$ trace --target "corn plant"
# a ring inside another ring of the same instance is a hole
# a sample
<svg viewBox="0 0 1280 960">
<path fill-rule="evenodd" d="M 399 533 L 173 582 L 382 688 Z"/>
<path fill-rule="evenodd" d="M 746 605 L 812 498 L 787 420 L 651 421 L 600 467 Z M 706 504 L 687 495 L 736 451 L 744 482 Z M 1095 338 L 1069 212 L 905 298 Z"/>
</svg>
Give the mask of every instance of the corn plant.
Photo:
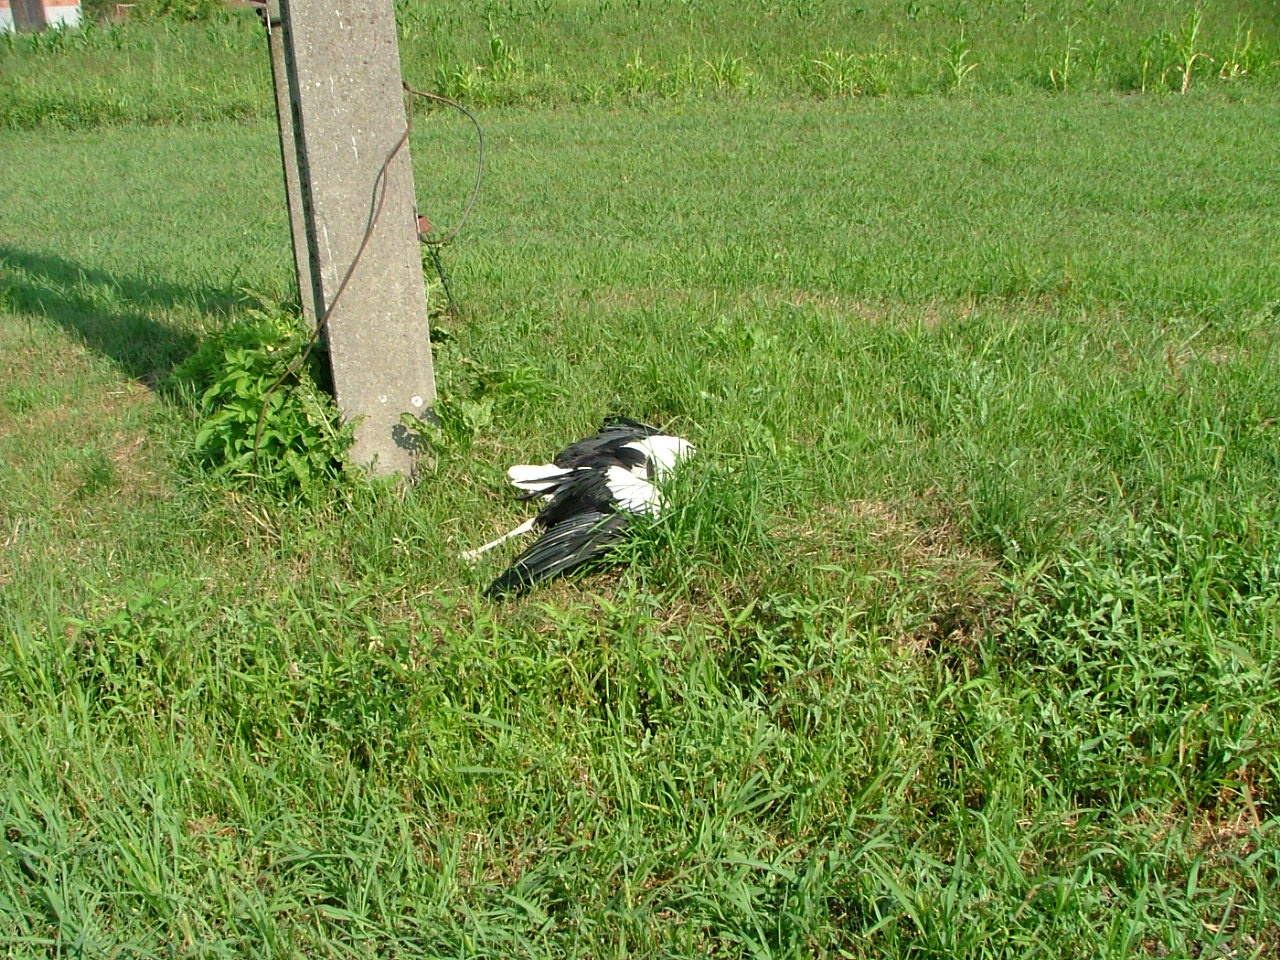
<svg viewBox="0 0 1280 960">
<path fill-rule="evenodd" d="M 732 57 L 725 53 L 713 59 L 706 60 L 705 65 L 708 76 L 714 86 L 722 88 L 741 89 L 747 87 L 750 76 L 750 71 L 746 66 L 742 57 Z"/>
<path fill-rule="evenodd" d="M 1061 60 L 1056 68 L 1051 68 L 1049 72 L 1051 83 L 1056 90 L 1066 93 L 1069 87 L 1071 74 L 1081 47 L 1081 42 L 1075 31 L 1077 26 L 1075 22 L 1067 23 L 1065 30 L 1064 46 Z"/>
<path fill-rule="evenodd" d="M 1176 75 L 1179 79 L 1179 92 L 1184 95 L 1189 91 L 1195 65 L 1201 59 L 1213 60 L 1206 52 L 1198 49 L 1203 17 L 1202 8 L 1197 5 L 1184 19 L 1177 34 L 1170 38 L 1176 55 L 1176 62 L 1165 70 L 1162 80 L 1167 84 L 1170 74 Z"/>
<path fill-rule="evenodd" d="M 949 89 L 953 92 L 958 92 L 962 87 L 971 73 L 979 66 L 979 62 L 970 59 L 972 51 L 965 43 L 965 32 L 962 24 L 960 33 L 956 42 L 946 49 L 942 57 L 943 62 L 946 68 L 946 75 L 949 82 Z"/>
<path fill-rule="evenodd" d="M 636 95 L 654 92 L 658 87 L 659 75 L 655 65 L 644 60 L 639 50 L 636 50 L 633 56 L 625 62 L 623 72 L 623 90 L 628 94 Z"/>
<path fill-rule="evenodd" d="M 817 95 L 824 97 L 836 97 L 856 94 L 861 92 L 857 86 L 854 76 L 853 58 L 842 50 L 830 49 L 823 52 L 821 56 L 809 61 L 810 86 Z"/>
<path fill-rule="evenodd" d="M 491 25 L 489 39 L 490 67 L 494 79 L 501 79 L 511 77 L 519 72 L 522 64 L 519 54 L 510 48 L 502 37 Z"/>
<path fill-rule="evenodd" d="M 818 57 L 807 61 L 805 73 L 810 90 L 817 96 L 824 98 L 881 94 L 889 90 L 890 82 L 886 75 L 884 55 L 880 53 L 861 55 L 838 49 L 827 48 Z"/>
<path fill-rule="evenodd" d="M 1235 37 L 1230 53 L 1222 59 L 1219 74 L 1220 79 L 1235 79 L 1252 75 L 1259 63 L 1265 63 L 1265 54 L 1260 57 L 1258 44 L 1253 28 L 1238 24 Z"/>
</svg>

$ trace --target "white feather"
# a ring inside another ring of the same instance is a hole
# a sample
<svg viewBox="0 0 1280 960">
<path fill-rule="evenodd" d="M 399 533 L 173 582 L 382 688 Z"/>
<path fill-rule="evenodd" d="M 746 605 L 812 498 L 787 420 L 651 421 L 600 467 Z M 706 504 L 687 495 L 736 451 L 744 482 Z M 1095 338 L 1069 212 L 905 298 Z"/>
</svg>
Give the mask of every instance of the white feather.
<svg viewBox="0 0 1280 960">
<path fill-rule="evenodd" d="M 667 476 L 679 461 L 693 454 L 695 450 L 692 444 L 682 438 L 666 435 L 656 435 L 637 440 L 627 445 L 642 452 L 653 464 L 655 477 L 661 479 Z"/>
<path fill-rule="evenodd" d="M 633 513 L 646 513 L 657 516 L 662 506 L 662 497 L 656 486 L 621 466 L 613 466 L 608 469 L 606 475 L 606 483 L 619 509 Z"/>
<path fill-rule="evenodd" d="M 549 489 L 559 479 L 572 471 L 558 467 L 553 464 L 520 464 L 511 466 L 507 472 L 511 483 L 518 488 L 534 492 L 539 492 Z"/>
</svg>

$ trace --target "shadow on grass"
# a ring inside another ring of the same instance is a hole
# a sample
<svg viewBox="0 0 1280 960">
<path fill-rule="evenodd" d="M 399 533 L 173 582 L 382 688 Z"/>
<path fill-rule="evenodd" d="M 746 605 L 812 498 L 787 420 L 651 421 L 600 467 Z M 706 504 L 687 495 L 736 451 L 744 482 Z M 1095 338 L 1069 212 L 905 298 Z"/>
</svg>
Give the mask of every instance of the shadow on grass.
<svg viewBox="0 0 1280 960">
<path fill-rule="evenodd" d="M 195 312 L 213 316 L 227 315 L 236 300 L 230 290 L 207 287 L 193 287 L 82 266 L 59 256 L 29 252 L 0 242 L 0 296 L 11 310 L 44 315 L 81 339 L 88 346 L 115 362 L 123 372 L 154 389 L 159 387 L 175 365 L 189 356 L 196 347 L 197 333 L 161 318 L 167 313 Z"/>
</svg>

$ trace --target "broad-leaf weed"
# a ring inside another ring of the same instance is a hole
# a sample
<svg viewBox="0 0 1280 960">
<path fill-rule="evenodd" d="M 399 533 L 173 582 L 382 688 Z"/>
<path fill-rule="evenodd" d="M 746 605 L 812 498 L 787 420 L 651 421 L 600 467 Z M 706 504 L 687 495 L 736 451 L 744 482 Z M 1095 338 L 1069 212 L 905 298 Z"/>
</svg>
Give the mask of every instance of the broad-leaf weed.
<svg viewBox="0 0 1280 960">
<path fill-rule="evenodd" d="M 342 424 L 332 396 L 319 385 L 327 379 L 323 348 L 309 350 L 310 332 L 296 314 L 254 310 L 208 337 L 191 357 L 174 371 L 170 384 L 198 395 L 199 424 L 192 444 L 201 467 L 237 486 L 252 486 L 280 499 L 308 499 L 328 488 L 341 474 L 342 457 L 351 444 L 353 424 Z"/>
</svg>

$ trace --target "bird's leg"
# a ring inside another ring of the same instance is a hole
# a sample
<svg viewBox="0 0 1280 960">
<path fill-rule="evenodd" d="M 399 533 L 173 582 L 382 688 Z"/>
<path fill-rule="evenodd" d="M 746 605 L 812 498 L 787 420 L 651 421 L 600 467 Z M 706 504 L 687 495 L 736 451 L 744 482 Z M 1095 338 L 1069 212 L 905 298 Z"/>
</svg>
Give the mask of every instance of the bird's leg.
<svg viewBox="0 0 1280 960">
<path fill-rule="evenodd" d="M 508 540 L 532 531 L 534 527 L 536 517 L 528 520 L 502 536 L 476 549 L 464 552 L 461 556 L 465 561 L 473 561 L 486 552 L 500 545 Z"/>
</svg>

